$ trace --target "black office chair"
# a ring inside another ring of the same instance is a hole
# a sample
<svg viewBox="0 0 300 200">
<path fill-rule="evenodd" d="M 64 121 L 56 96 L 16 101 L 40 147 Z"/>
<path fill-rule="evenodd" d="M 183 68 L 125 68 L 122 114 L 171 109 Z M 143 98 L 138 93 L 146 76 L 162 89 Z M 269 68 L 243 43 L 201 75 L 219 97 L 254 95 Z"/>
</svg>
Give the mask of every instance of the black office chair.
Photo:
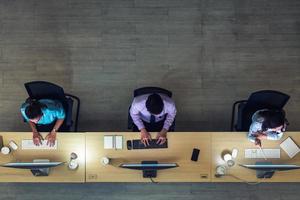
<svg viewBox="0 0 300 200">
<path fill-rule="evenodd" d="M 172 92 L 168 90 L 162 88 L 156 87 L 143 87 L 141 88 L 135 89 L 133 93 L 133 97 L 137 97 L 142 95 L 156 93 L 164 94 L 171 98 L 172 98 Z M 131 107 L 130 105 L 128 112 L 128 129 L 132 129 L 133 130 L 137 129 L 132 119 L 129 111 Z M 175 119 L 174 121 L 170 128 L 169 127 L 169 132 L 171 132 L 175 130 Z"/>
<path fill-rule="evenodd" d="M 258 91 L 251 94 L 248 100 L 243 100 L 237 101 L 233 104 L 232 111 L 231 127 L 231 131 L 248 131 L 250 126 L 252 122 L 252 116 L 257 110 L 264 109 L 282 109 L 289 99 L 291 97 L 288 95 L 277 91 L 269 90 L 261 90 L 263 91 Z M 235 119 L 235 118 L 236 113 L 237 115 L 237 119 Z M 237 112 L 236 111 L 236 107 L 238 108 Z"/>
<path fill-rule="evenodd" d="M 38 100 L 41 99 L 51 99 L 60 101 L 64 107 L 66 116 L 64 122 L 60 128 L 61 133 L 62 132 L 67 132 L 71 131 L 72 126 L 74 125 L 74 131 L 77 132 L 78 128 L 78 122 L 80 106 L 80 99 L 77 97 L 73 95 L 65 93 L 62 87 L 52 83 L 43 81 L 32 81 L 34 82 L 29 82 L 24 84 L 25 87 L 29 96 L 29 98 Z M 46 125 L 41 125 L 37 126 L 38 131 L 44 132 L 49 131 L 51 130 L 52 126 Z M 76 100 L 77 104 L 75 119 L 75 124 L 72 118 L 73 117 L 72 115 L 74 100 Z"/>
</svg>

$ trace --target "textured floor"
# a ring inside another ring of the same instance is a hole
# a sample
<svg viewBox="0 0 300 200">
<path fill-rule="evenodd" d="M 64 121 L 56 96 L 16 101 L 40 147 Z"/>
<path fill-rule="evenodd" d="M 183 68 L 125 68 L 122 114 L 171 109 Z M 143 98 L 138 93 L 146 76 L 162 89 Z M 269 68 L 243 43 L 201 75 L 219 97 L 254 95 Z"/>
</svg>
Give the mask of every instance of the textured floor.
<svg viewBox="0 0 300 200">
<path fill-rule="evenodd" d="M 264 89 L 273 89 L 285 92 L 292 96 L 286 108 L 291 130 L 300 130 L 299 106 L 300 100 L 300 25 L 300 0 L 141 0 L 61 0 L 57 1 L 37 0 L 0 0 L 0 130 L 29 130 L 22 122 L 18 108 L 27 96 L 23 86 L 24 82 L 35 80 L 45 80 L 54 82 L 63 86 L 67 92 L 72 93 L 80 97 L 82 101 L 82 107 L 80 115 L 80 130 L 101 131 L 113 130 L 122 131 L 126 129 L 127 109 L 132 97 L 132 90 L 138 87 L 153 85 L 164 87 L 173 91 L 178 110 L 177 120 L 177 131 L 202 131 L 209 130 L 220 131 L 229 130 L 232 105 L 234 101 L 246 98 L 253 91 Z"/>
<path fill-rule="evenodd" d="M 0 200 L 33 200 L 37 199 L 50 200 L 54 199 L 75 200 L 89 200 L 108 199 L 115 200 L 120 199 L 129 200 L 133 199 L 150 200 L 163 200 L 167 199 L 174 200 L 179 200 L 183 199 L 188 200 L 267 200 L 299 200 L 299 188 L 300 184 L 261 184 L 252 186 L 243 183 L 209 184 L 193 184 L 189 183 L 173 184 L 135 184 L 131 183 L 127 184 L 123 183 L 104 183 L 100 184 L 0 184 Z"/>
</svg>

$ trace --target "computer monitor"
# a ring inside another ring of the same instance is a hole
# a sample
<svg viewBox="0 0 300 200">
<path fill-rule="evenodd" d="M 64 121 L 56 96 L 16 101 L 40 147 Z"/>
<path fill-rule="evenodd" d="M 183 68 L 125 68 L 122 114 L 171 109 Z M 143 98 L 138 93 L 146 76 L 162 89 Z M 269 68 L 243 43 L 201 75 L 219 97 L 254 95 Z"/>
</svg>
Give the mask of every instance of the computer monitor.
<svg viewBox="0 0 300 200">
<path fill-rule="evenodd" d="M 240 164 L 240 166 L 254 170 L 256 170 L 256 174 L 257 178 L 271 178 L 275 172 L 276 171 L 283 171 L 296 169 L 300 169 L 300 167 L 299 165 L 289 164 L 272 164 L 272 162 L 256 162 L 256 163 L 252 165 L 246 164 Z"/>
<path fill-rule="evenodd" d="M 63 164 L 65 162 L 49 162 L 49 160 L 35 160 L 32 162 L 15 162 L 7 163 L 0 166 L 2 167 L 15 168 L 26 169 L 30 169 L 33 175 L 36 176 L 47 176 L 49 175 L 49 171 L 51 167 L 55 167 Z"/>
<path fill-rule="evenodd" d="M 137 170 L 142 170 L 143 172 L 143 177 L 146 178 L 155 178 L 157 175 L 157 170 L 167 169 L 171 168 L 180 167 L 175 163 L 159 163 L 156 161 L 143 161 L 140 163 L 122 164 L 121 163 L 120 167 L 125 168 Z"/>
</svg>

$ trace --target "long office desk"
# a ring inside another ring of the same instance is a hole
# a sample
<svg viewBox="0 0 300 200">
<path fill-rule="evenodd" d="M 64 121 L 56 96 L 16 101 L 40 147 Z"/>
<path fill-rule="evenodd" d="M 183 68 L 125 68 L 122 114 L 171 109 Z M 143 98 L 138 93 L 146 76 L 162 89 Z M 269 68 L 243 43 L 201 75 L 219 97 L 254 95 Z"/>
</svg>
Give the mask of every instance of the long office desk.
<svg viewBox="0 0 300 200">
<path fill-rule="evenodd" d="M 275 182 L 300 182 L 300 169 L 296 170 L 284 171 L 275 172 L 272 178 L 260 179 L 256 179 L 256 171 L 239 166 L 238 164 L 255 164 L 256 161 L 264 162 L 271 162 L 274 164 L 295 164 L 300 165 L 300 153 L 295 156 L 294 158 L 290 159 L 286 153 L 281 149 L 280 159 L 267 159 L 267 161 L 263 159 L 246 159 L 244 153 L 244 149 L 251 149 L 256 148 L 255 145 L 246 138 L 246 133 L 236 132 L 213 132 L 212 135 L 212 158 L 211 173 L 214 174 L 217 166 L 225 164 L 222 158 L 222 152 L 227 151 L 232 151 L 233 148 L 237 148 L 239 152 L 236 161 L 235 159 L 236 164 L 232 167 L 228 167 L 227 170 L 228 175 L 218 178 L 212 175 L 212 182 Z M 300 132 L 286 132 L 281 140 L 277 141 L 265 140 L 262 141 L 263 148 L 280 149 L 279 144 L 283 141 L 290 136 L 299 146 L 300 142 Z"/>
<path fill-rule="evenodd" d="M 131 150 L 127 150 L 126 145 L 126 140 L 139 139 L 141 134 L 130 132 L 126 133 L 112 132 L 100 132 L 98 133 L 86 133 L 86 182 L 150 182 L 149 178 L 143 178 L 141 171 L 121 168 L 118 166 L 122 163 L 139 163 L 142 161 L 157 161 L 160 163 L 177 163 L 180 167 L 171 169 L 158 170 L 157 174 L 157 178 L 154 178 L 154 181 L 163 182 L 211 182 L 211 133 L 184 133 L 176 132 L 168 134 L 168 148 L 164 149 Z M 109 149 L 104 149 L 103 142 L 104 135 L 123 135 L 123 149 L 119 150 Z M 201 149 L 199 160 L 198 162 L 191 161 L 191 156 L 193 148 Z M 112 162 L 108 165 L 102 165 L 100 161 L 103 156 L 109 157 Z M 151 135 L 155 139 L 156 133 Z"/>
<path fill-rule="evenodd" d="M 70 154 L 73 152 L 77 154 L 78 158 L 79 168 L 74 171 L 68 169 L 67 163 L 50 169 L 50 176 L 38 177 L 33 176 L 29 169 L 19 169 L 0 167 L 0 182 L 85 182 L 85 135 L 82 133 L 57 133 L 58 146 L 56 150 L 22 150 L 21 145 L 21 141 L 25 139 L 32 139 L 32 133 L 24 132 L 1 132 L 0 135 L 2 136 L 4 145 L 7 146 L 10 140 L 12 140 L 18 145 L 18 149 L 12 152 L 8 155 L 4 155 L 0 153 L 0 164 L 11 162 L 31 162 L 35 159 L 48 159 L 51 161 L 64 162 L 68 162 L 70 159 Z M 42 133 L 43 137 L 45 137 L 47 133 Z"/>
<path fill-rule="evenodd" d="M 238 164 L 253 164 L 257 161 L 264 161 L 264 159 L 245 159 L 244 154 L 244 150 L 248 148 L 256 148 L 253 143 L 247 140 L 245 132 L 173 132 L 168 134 L 168 149 L 162 149 L 132 150 L 127 150 L 126 145 L 126 140 L 139 139 L 139 133 L 127 132 L 98 132 L 76 133 L 58 133 L 57 137 L 58 143 L 58 150 L 21 150 L 21 139 L 32 139 L 32 133 L 26 132 L 0 132 L 5 146 L 12 140 L 16 142 L 19 148 L 8 155 L 4 155 L 0 153 L 0 164 L 11 162 L 30 162 L 34 159 L 48 159 L 51 161 L 61 161 L 68 162 L 70 158 L 70 153 L 75 152 L 78 156 L 79 168 L 74 171 L 68 169 L 67 164 L 50 169 L 50 175 L 45 177 L 34 177 L 28 169 L 16 169 L 0 167 L 0 182 L 149 182 L 150 180 L 142 177 L 142 171 L 120 168 L 119 165 L 123 163 L 140 163 L 141 161 L 150 160 L 157 161 L 161 163 L 177 163 L 180 167 L 163 170 L 159 170 L 157 176 L 153 181 L 162 182 L 241 182 L 245 181 L 250 182 L 300 182 L 300 169 L 296 170 L 275 172 L 274 176 L 270 179 L 256 179 L 256 171 L 239 166 Z M 227 175 L 219 178 L 215 178 L 215 170 L 218 165 L 225 165 L 221 155 L 226 151 L 232 151 L 233 147 L 239 150 L 236 163 L 232 168 L 227 167 Z M 119 150 L 109 149 L 104 149 L 104 145 L 103 141 L 105 135 L 123 135 L 123 149 Z M 279 144 L 285 139 L 290 136 L 299 146 L 300 142 L 300 132 L 286 132 L 280 141 L 263 141 L 263 148 L 273 148 L 280 149 Z M 298 154 L 291 160 L 281 148 L 281 159 L 267 159 L 275 164 L 295 164 L 300 165 L 300 154 Z M 198 162 L 190 161 L 193 148 L 200 148 L 200 154 Z M 101 165 L 101 157 L 109 157 L 111 161 L 110 165 Z M 152 134 L 153 139 L 156 133 Z M 43 137 L 47 134 L 43 132 Z"/>
</svg>

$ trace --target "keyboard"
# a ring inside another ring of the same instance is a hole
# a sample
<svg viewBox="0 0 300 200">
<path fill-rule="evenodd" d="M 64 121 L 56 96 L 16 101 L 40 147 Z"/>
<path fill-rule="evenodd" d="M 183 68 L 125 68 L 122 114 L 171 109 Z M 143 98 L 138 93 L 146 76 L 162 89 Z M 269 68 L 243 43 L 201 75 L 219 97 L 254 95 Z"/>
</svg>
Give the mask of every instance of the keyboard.
<svg viewBox="0 0 300 200">
<path fill-rule="evenodd" d="M 264 157 L 269 158 L 280 158 L 280 149 L 263 149 L 263 153 L 260 149 L 245 149 L 245 158 L 266 158 Z"/>
<path fill-rule="evenodd" d="M 42 143 L 42 145 L 36 146 L 33 142 L 32 140 L 22 140 L 21 148 L 24 150 L 56 150 L 57 148 L 57 140 L 55 141 L 55 145 L 51 147 L 48 145 L 47 144 L 47 140 L 43 140 Z"/>
<path fill-rule="evenodd" d="M 158 139 L 151 139 L 153 140 L 149 141 L 149 146 L 144 147 L 146 146 L 140 141 L 142 140 L 133 140 L 132 143 L 132 149 L 151 149 L 164 148 L 168 148 L 168 141 L 167 141 L 163 144 L 162 145 L 156 144 L 157 140 Z"/>
</svg>

